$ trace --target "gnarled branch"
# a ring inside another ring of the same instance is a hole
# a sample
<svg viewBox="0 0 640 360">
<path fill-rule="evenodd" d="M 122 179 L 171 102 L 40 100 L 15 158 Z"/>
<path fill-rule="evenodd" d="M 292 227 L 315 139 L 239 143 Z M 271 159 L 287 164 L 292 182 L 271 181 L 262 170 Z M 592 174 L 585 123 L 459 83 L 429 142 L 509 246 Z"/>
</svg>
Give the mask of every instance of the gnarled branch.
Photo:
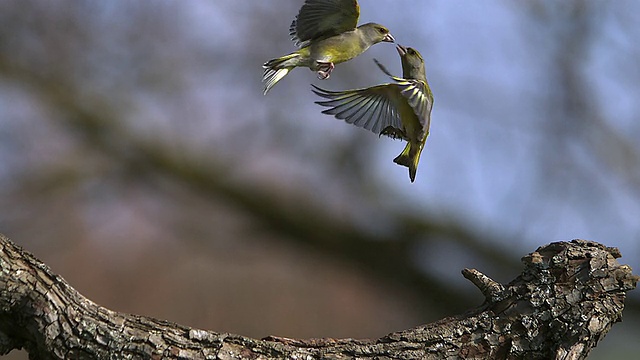
<svg viewBox="0 0 640 360">
<path fill-rule="evenodd" d="M 391 334 L 376 340 L 332 339 L 290 339 L 272 336 L 261 340 L 235 335 L 195 329 L 152 318 L 115 312 L 99 306 L 81 295 L 45 265 L 0 234 L 0 354 L 5 354 L 14 349 L 25 348 L 33 359 L 352 359 L 421 359 L 478 358 L 583 359 L 615 323 L 621 320 L 626 292 L 635 288 L 638 279 L 629 266 L 619 264 L 616 259 L 620 257 L 618 250 L 593 242 L 577 240 L 549 244 L 524 257 L 524 271 L 508 285 L 499 284 L 477 270 L 464 270 L 462 274 L 485 294 L 485 301 L 481 306 L 462 315 L 443 319 L 434 323 Z"/>
</svg>

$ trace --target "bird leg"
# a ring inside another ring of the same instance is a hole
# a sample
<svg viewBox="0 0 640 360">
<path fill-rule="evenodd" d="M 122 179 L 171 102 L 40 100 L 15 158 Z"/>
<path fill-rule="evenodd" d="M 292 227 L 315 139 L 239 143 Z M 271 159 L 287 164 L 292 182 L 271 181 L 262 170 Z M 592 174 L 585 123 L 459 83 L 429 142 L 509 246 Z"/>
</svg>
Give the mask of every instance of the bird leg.
<svg viewBox="0 0 640 360">
<path fill-rule="evenodd" d="M 335 67 L 335 65 L 331 62 L 325 62 L 317 61 L 317 76 L 319 80 L 324 80 L 329 78 L 332 71 Z"/>
<path fill-rule="evenodd" d="M 382 130 L 379 135 L 380 136 L 385 135 L 390 137 L 393 139 L 407 139 L 407 137 L 405 133 L 402 129 L 395 128 L 391 126 L 388 126 Z"/>
</svg>

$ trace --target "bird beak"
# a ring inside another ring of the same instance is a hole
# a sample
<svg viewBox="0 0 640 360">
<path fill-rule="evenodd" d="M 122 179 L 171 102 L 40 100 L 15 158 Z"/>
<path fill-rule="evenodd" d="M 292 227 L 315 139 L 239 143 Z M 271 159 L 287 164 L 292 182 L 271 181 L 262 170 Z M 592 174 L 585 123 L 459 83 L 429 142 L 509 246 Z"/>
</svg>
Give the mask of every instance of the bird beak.
<svg viewBox="0 0 640 360">
<path fill-rule="evenodd" d="M 390 34 L 392 33 L 388 33 L 383 39 L 382 41 L 387 42 L 395 43 L 393 42 L 395 42 L 395 38 Z"/>
<path fill-rule="evenodd" d="M 401 57 L 405 56 L 407 53 L 407 48 L 399 44 L 396 47 L 396 48 L 398 52 Z"/>
</svg>

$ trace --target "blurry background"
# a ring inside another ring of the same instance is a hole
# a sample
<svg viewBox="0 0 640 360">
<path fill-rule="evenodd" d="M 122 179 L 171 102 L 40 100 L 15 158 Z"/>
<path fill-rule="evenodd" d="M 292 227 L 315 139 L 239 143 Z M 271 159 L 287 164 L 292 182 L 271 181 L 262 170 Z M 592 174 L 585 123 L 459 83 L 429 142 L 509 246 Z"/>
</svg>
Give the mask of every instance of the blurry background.
<svg viewBox="0 0 640 360">
<path fill-rule="evenodd" d="M 309 83 L 335 90 L 373 85 L 388 81 L 371 60 L 377 58 L 396 74 L 402 73 L 394 46 L 380 43 L 353 61 L 338 66 L 328 81 L 318 81 L 310 70 L 296 69 L 264 97 L 261 84 L 262 62 L 295 50 L 287 30 L 303 1 L 82 1 L 4 0 L 0 6 L 0 231 L 45 262 L 87 297 L 113 310 L 148 315 L 195 327 L 254 336 L 374 338 L 461 312 L 482 303 L 480 292 L 460 276 L 460 269 L 473 266 L 500 281 L 509 281 L 520 273 L 520 257 L 549 242 L 582 238 L 621 248 L 624 262 L 640 270 L 640 102 L 640 3 L 632 1 L 483 1 L 361 1 L 361 22 L 376 21 L 388 26 L 399 43 L 417 48 L 423 54 L 435 100 L 431 129 L 414 184 L 409 182 L 407 169 L 391 162 L 405 144 L 364 131 L 320 113 Z M 640 297 L 636 290 L 628 298 L 625 316 L 593 353 L 592 359 L 628 358 L 639 351 Z M 6 358 L 26 359 L 26 354 L 14 352 Z"/>
</svg>

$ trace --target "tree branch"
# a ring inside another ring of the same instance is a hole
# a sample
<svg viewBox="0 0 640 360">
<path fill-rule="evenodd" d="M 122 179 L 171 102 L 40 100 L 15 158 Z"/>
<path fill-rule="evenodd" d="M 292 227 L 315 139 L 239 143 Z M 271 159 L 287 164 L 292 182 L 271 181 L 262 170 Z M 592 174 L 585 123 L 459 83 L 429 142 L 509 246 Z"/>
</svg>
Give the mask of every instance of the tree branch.
<svg viewBox="0 0 640 360">
<path fill-rule="evenodd" d="M 499 284 L 477 270 L 464 270 L 463 274 L 482 291 L 486 299 L 481 306 L 464 314 L 412 329 L 390 334 L 377 340 L 329 339 L 310 339 L 304 340 L 270 337 L 260 340 L 235 335 L 195 329 L 152 318 L 115 312 L 102 307 L 85 298 L 33 256 L 0 234 L 0 354 L 5 354 L 14 349 L 25 348 L 33 359 L 161 359 L 351 359 L 404 359 L 481 358 L 577 359 L 584 358 L 615 323 L 621 320 L 626 292 L 635 288 L 638 279 L 629 266 L 619 264 L 616 259 L 621 256 L 617 249 L 582 240 L 549 244 L 522 258 L 525 266 L 521 275 L 507 285 Z"/>
</svg>

